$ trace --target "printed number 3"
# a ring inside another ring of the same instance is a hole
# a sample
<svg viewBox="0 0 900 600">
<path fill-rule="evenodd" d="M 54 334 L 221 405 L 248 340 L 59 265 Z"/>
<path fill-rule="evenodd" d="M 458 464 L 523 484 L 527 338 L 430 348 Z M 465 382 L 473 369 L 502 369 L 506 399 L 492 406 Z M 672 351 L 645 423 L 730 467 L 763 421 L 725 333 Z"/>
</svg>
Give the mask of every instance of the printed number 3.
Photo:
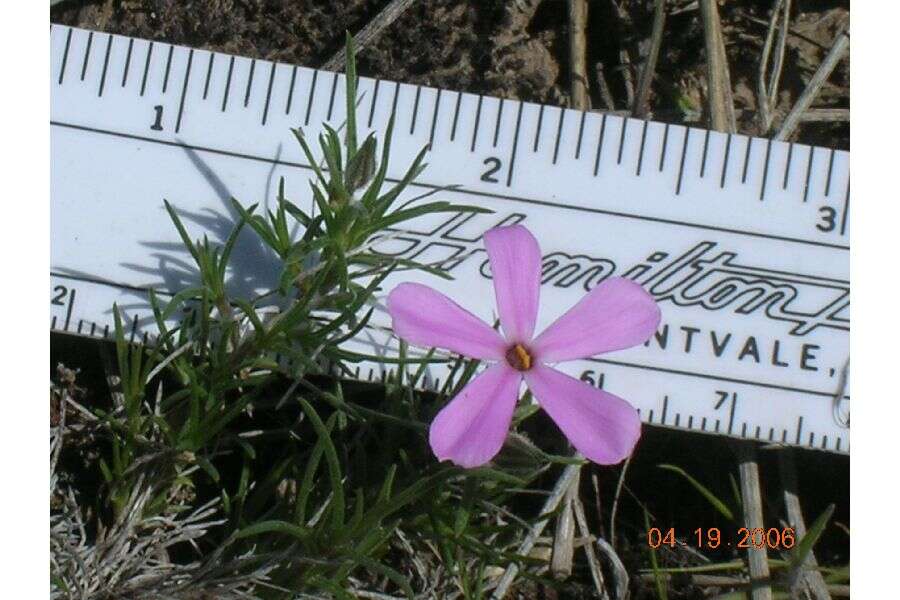
<svg viewBox="0 0 900 600">
<path fill-rule="evenodd" d="M 490 167 L 481 175 L 481 180 L 484 181 L 494 183 L 500 183 L 493 175 L 502 167 L 502 162 L 497 157 L 488 157 L 483 162 L 483 164 Z"/>
<path fill-rule="evenodd" d="M 836 219 L 837 211 L 833 208 L 829 206 L 823 206 L 819 208 L 819 213 L 821 216 L 820 222 L 816 224 L 817 229 L 824 232 L 832 232 L 836 227 Z"/>
</svg>

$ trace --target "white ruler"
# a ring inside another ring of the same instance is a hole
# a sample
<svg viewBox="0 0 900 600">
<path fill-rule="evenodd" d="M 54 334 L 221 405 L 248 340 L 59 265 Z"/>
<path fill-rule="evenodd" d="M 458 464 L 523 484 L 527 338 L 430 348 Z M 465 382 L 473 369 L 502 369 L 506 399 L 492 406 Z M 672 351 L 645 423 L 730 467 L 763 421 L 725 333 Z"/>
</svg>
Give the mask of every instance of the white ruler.
<svg viewBox="0 0 900 600">
<path fill-rule="evenodd" d="M 360 80 L 359 128 L 384 133 L 390 113 L 397 113 L 389 176 L 398 177 L 424 145 L 431 144 L 427 169 L 409 193 L 491 208 L 494 214 L 429 217 L 378 250 L 426 262 L 443 261 L 455 280 L 406 273 L 387 279 L 384 290 L 411 278 L 437 287 L 486 320 L 493 321 L 493 293 L 480 237 L 488 227 L 523 221 L 543 244 L 545 274 L 538 330 L 568 308 L 592 286 L 611 274 L 633 278 L 658 298 L 664 318 L 658 335 L 643 347 L 565 365 L 564 370 L 632 401 L 646 423 L 842 452 L 849 452 L 849 399 L 845 387 L 849 348 L 849 155 L 845 152 L 378 80 Z M 326 122 L 336 126 L 345 120 L 343 75 L 54 25 L 51 29 L 51 326 L 52 330 L 108 338 L 114 301 L 127 312 L 135 338 L 153 333 L 146 289 L 172 293 L 193 283 L 196 273 L 162 205 L 165 197 L 180 211 L 193 236 L 223 241 L 237 220 L 227 200 L 272 203 L 278 178 L 285 176 L 291 201 L 307 202 L 310 172 L 288 128 L 301 126 L 313 140 Z M 234 292 L 248 296 L 273 284 L 276 264 L 248 234 L 238 245 L 229 279 Z M 382 310 L 350 349 L 391 353 L 396 346 L 383 329 L 390 321 Z M 425 384 L 437 387 L 448 374 L 446 364 L 429 370 Z M 380 379 L 384 366 L 362 364 L 359 378 Z"/>
</svg>

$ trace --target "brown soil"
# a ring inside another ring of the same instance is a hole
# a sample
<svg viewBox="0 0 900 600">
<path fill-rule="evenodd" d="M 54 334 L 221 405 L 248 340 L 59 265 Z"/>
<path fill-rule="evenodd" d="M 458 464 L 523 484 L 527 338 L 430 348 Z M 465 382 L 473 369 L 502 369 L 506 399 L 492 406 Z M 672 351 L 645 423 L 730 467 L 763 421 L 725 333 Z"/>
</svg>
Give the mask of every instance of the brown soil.
<svg viewBox="0 0 900 600">
<path fill-rule="evenodd" d="M 434 0 L 417 2 L 360 55 L 360 74 L 558 105 L 569 105 L 568 44 L 566 6 L 562 0 Z M 344 31 L 357 32 L 387 4 L 386 0 L 141 0 L 66 0 L 50 10 L 53 22 L 297 64 L 319 66 L 341 48 Z M 651 100 L 652 119 L 705 126 L 705 54 L 700 13 L 688 0 L 668 0 L 669 12 Z M 590 0 L 588 30 L 588 63 L 593 107 L 605 109 L 597 83 L 596 66 L 601 63 L 617 109 L 627 109 L 626 74 L 636 82 L 649 41 L 653 3 L 648 0 L 618 0 L 619 11 L 614 0 Z M 849 0 L 795 0 L 777 112 L 782 117 L 789 110 L 830 46 L 840 25 L 849 17 Z M 770 0 L 733 0 L 720 5 L 740 132 L 757 134 L 755 89 L 759 58 L 767 27 Z M 816 123 L 802 124 L 795 138 L 802 142 L 848 149 L 849 123 Z M 813 105 L 818 108 L 849 108 L 849 62 L 848 58 L 839 65 Z"/>
</svg>

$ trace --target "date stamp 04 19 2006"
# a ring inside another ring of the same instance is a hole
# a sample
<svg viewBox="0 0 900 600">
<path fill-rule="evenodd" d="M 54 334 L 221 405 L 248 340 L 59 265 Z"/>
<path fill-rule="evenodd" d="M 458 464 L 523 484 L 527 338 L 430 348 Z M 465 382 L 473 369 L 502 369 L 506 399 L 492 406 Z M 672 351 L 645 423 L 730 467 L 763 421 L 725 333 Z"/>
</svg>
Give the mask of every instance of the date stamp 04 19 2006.
<svg viewBox="0 0 900 600">
<path fill-rule="evenodd" d="M 751 529 L 744 527 L 738 528 L 736 537 L 732 540 L 723 540 L 721 529 L 714 527 L 705 529 L 699 528 L 694 530 L 689 542 L 677 539 L 675 529 L 671 528 L 664 531 L 655 527 L 648 530 L 647 537 L 647 542 L 650 547 L 656 549 L 663 545 L 673 548 L 677 545 L 687 546 L 689 543 L 699 548 L 717 549 L 723 543 L 727 546 L 733 546 L 737 548 L 748 548 L 791 549 L 795 544 L 795 530 L 791 528 L 755 528 Z"/>
</svg>

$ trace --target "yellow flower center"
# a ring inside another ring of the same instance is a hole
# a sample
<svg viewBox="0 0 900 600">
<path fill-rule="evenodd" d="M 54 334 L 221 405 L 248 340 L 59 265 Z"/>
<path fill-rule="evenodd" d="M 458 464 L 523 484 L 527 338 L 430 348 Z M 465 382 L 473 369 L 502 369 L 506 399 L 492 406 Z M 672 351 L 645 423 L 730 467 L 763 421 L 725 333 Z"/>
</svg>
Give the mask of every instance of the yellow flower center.
<svg viewBox="0 0 900 600">
<path fill-rule="evenodd" d="M 510 347 L 505 356 L 506 359 L 509 365 L 515 369 L 521 371 L 526 371 L 530 369 L 532 365 L 532 358 L 527 349 L 520 344 L 515 344 L 514 346 Z"/>
</svg>

